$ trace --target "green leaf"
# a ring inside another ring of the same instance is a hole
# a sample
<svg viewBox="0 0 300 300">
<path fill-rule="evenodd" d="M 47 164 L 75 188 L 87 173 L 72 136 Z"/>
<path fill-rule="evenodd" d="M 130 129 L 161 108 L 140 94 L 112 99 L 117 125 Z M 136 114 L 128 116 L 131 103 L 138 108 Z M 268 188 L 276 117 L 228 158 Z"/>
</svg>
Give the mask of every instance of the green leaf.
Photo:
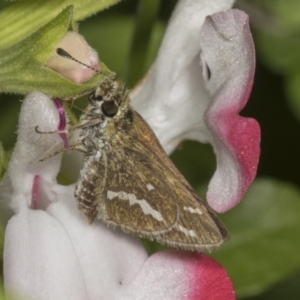
<svg viewBox="0 0 300 300">
<path fill-rule="evenodd" d="M 132 38 L 132 33 L 134 25 L 134 19 L 131 15 L 113 14 L 105 15 L 100 18 L 87 20 L 80 25 L 80 32 L 86 39 L 89 44 L 99 53 L 100 59 L 108 65 L 110 69 L 117 73 L 121 78 L 125 79 L 125 68 L 130 51 L 130 45 Z M 144 62 L 145 69 L 149 68 L 155 58 L 158 49 L 165 30 L 165 23 L 157 21 L 152 31 L 151 40 L 147 52 L 147 56 Z M 136 63 L 140 63 L 140 61 L 135 57 Z M 132 86 L 126 81 L 128 87 Z"/>
<path fill-rule="evenodd" d="M 277 71 L 286 73 L 295 72 L 295 69 L 300 70 L 299 56 L 300 44 L 299 38 L 300 24 L 300 1 L 294 0 L 267 0 L 263 1 L 259 0 L 253 0 L 249 6 L 249 11 L 253 16 L 253 22 L 259 29 L 255 34 L 255 41 L 258 51 L 261 51 L 264 61 L 268 63 L 271 67 Z"/>
<path fill-rule="evenodd" d="M 297 32 L 300 24 L 300 2 L 297 0 L 263 0 L 265 1 L 257 0 L 250 1 L 256 6 L 260 7 L 261 11 L 264 12 L 265 20 L 271 19 L 275 24 L 271 25 L 276 25 L 286 31 L 292 31 Z"/>
<path fill-rule="evenodd" d="M 5 130 L 0 130 L 0 140 L 6 150 L 12 149 L 14 144 L 16 140 L 16 132 L 18 117 L 19 112 L 21 103 L 20 100 L 22 97 L 14 95 L 8 95 L 0 94 L 1 115 L 0 116 L 0 128 L 5 128 Z"/>
<path fill-rule="evenodd" d="M 104 16 L 100 18 L 95 18 L 87 20 L 80 25 L 80 32 L 85 38 L 89 45 L 93 48 L 97 50 L 100 60 L 105 62 L 109 67 L 122 77 L 124 68 L 128 54 L 133 26 L 133 19 L 131 16 L 113 13 L 108 15 L 104 14 Z"/>
<path fill-rule="evenodd" d="M 294 276 L 275 285 L 273 288 L 262 294 L 254 297 L 247 298 L 243 298 L 243 299 L 248 300 L 286 300 L 284 299 L 293 300 L 299 300 L 300 290 L 299 281 L 300 283 L 300 269 L 297 274 Z"/>
<path fill-rule="evenodd" d="M 292 185 L 273 180 L 261 179 L 254 183 L 240 205 L 236 208 L 225 214 L 223 220 L 227 227 L 232 238 L 220 248 L 221 249 L 213 253 L 213 257 L 221 263 L 226 269 L 233 282 L 238 296 L 249 296 L 261 293 L 269 288 L 276 283 L 292 275 L 300 266 L 300 257 L 299 253 L 300 245 L 300 240 L 299 236 L 300 228 L 300 192 Z"/>
<path fill-rule="evenodd" d="M 0 282 L 0 300 L 6 300 L 7 298 L 5 296 L 4 291 L 4 287 L 2 282 Z"/>
<path fill-rule="evenodd" d="M 1 141 L 0 144 L 0 179 L 1 179 L 8 166 L 8 158 L 3 147 Z"/>
<path fill-rule="evenodd" d="M 49 1 L 31 0 L 27 0 L 23 1 L 17 1 L 8 6 L 0 12 L 0 49 L 6 48 L 16 44 L 33 33 L 38 29 L 43 26 L 58 15 L 61 11 L 71 4 L 75 6 L 74 19 L 77 21 L 82 20 L 110 6 L 119 2 L 121 0 L 103 0 L 99 1 L 89 0 L 75 0 L 69 1 L 53 0 Z"/>
<path fill-rule="evenodd" d="M 135 29 L 130 51 L 126 73 L 126 81 L 129 86 L 134 85 L 144 74 L 146 70 L 145 67 L 145 63 L 150 42 L 155 23 L 159 10 L 160 4 L 160 0 L 140 0 L 135 27 Z"/>
<path fill-rule="evenodd" d="M 255 36 L 255 40 L 257 48 L 261 55 L 261 59 L 271 67 L 274 70 L 279 73 L 288 75 L 292 73 L 296 73 L 300 72 L 300 41 L 298 35 L 279 34 L 275 35 L 269 33 L 261 32 L 256 32 Z"/>
<path fill-rule="evenodd" d="M 285 88 L 288 96 L 287 99 L 291 107 L 291 110 L 300 121 L 300 40 L 298 35 L 278 35 L 276 36 L 262 32 L 255 33 L 256 47 L 260 53 L 260 58 L 272 69 L 277 73 L 285 75 Z"/>
<path fill-rule="evenodd" d="M 6 50 L 0 51 L 0 87 L 3 92 L 26 94 L 34 90 L 38 90 L 49 95 L 63 98 L 80 94 L 96 87 L 103 76 L 103 74 L 99 74 L 95 76 L 90 80 L 81 84 L 76 84 L 57 73 L 44 66 L 50 55 L 54 52 L 57 45 L 60 41 L 67 31 L 74 28 L 72 21 L 73 7 L 69 6 L 61 12 L 58 16 L 32 35 L 20 43 Z M 107 74 L 109 71 L 102 63 L 101 68 L 102 72 Z"/>
<path fill-rule="evenodd" d="M 1 257 L 0 261 L 1 261 L 3 256 L 4 242 L 4 229 L 1 225 L 0 228 L 0 257 Z M 0 296 L 1 294 L 1 288 L 0 290 Z"/>
<path fill-rule="evenodd" d="M 300 90 L 299 86 L 300 70 L 300 41 L 299 37 L 300 27 L 300 2 L 296 0 L 266 0 L 264 1 L 254 0 L 250 6 L 258 12 L 264 11 L 264 18 L 253 18 L 258 26 L 260 30 L 255 31 L 254 37 L 257 50 L 261 60 L 268 65 L 271 69 L 280 74 L 284 74 L 287 78 L 286 84 L 286 88 L 288 95 L 287 99 L 292 108 L 292 111 L 300 121 Z"/>
<path fill-rule="evenodd" d="M 210 144 L 204 144 L 194 141 L 183 141 L 177 148 L 170 156 L 172 160 L 180 171 L 188 181 L 193 187 L 199 186 L 199 184 L 203 184 L 211 179 L 215 171 L 216 167 L 216 162 L 215 155 L 212 148 Z M 201 197 L 203 195 L 202 191 L 197 190 Z M 206 190 L 206 186 L 204 190 Z"/>
<path fill-rule="evenodd" d="M 291 107 L 291 110 L 300 122 L 300 72 L 297 74 L 293 74 L 293 75 L 286 78 L 285 85 L 288 97 L 287 98 Z"/>
</svg>

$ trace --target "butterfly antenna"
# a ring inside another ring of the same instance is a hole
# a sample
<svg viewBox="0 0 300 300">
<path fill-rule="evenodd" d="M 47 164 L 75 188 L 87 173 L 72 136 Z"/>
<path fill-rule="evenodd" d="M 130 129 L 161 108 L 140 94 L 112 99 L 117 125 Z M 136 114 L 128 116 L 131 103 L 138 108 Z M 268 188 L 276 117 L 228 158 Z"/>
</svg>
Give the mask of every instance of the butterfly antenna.
<svg viewBox="0 0 300 300">
<path fill-rule="evenodd" d="M 97 73 L 101 73 L 100 71 L 80 61 L 76 59 L 66 51 L 65 50 L 61 48 L 57 48 L 56 51 L 56 53 L 60 56 L 76 62 L 93 70 L 97 72 Z"/>
<path fill-rule="evenodd" d="M 89 115 L 94 116 L 95 114 L 96 113 L 91 113 L 85 110 L 74 104 L 73 100 L 71 104 L 70 101 L 64 99 L 60 99 L 60 101 L 63 101 L 61 102 L 66 103 L 66 105 L 70 106 L 71 110 L 73 107 L 79 111 L 80 111 L 86 114 L 87 115 Z"/>
<path fill-rule="evenodd" d="M 87 112 L 85 110 L 79 107 L 72 102 L 73 103 L 68 103 L 71 101 L 59 100 L 61 101 L 65 103 L 66 103 L 66 105 L 70 106 L 71 108 L 75 107 L 74 108 L 84 113 Z"/>
</svg>

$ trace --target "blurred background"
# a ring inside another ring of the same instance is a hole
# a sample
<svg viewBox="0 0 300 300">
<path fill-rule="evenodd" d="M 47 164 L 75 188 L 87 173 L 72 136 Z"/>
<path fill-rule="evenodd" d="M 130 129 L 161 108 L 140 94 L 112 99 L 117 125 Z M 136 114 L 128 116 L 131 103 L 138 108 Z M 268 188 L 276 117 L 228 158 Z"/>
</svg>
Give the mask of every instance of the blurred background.
<svg viewBox="0 0 300 300">
<path fill-rule="evenodd" d="M 235 6 L 249 14 L 252 31 L 257 53 L 257 65 L 254 85 L 250 100 L 241 114 L 257 119 L 262 129 L 261 154 L 257 178 L 247 194 L 239 206 L 220 216 L 228 228 L 232 239 L 211 255 L 225 267 L 234 283 L 238 299 L 258 300 L 263 299 L 281 299 L 296 300 L 300 299 L 300 189 L 300 59 L 300 1 L 292 0 L 268 0 L 262 1 L 236 1 Z M 154 59 L 168 21 L 177 1 L 173 0 L 164 1 L 160 0 L 124 0 L 118 4 L 87 19 L 80 23 L 79 31 L 98 52 L 101 60 L 124 80 L 130 89 L 145 74 Z M 207 185 L 215 169 L 215 156 L 210 146 L 190 141 L 181 143 L 171 157 L 179 169 L 204 199 Z M 12 95 L 0 94 L 0 139 L 2 146 L 0 157 L 9 156 L 16 139 L 16 128 L 22 95 Z M 150 254 L 160 249 L 160 245 L 143 241 Z M 5 164 L 0 167 L 1 176 L 5 170 Z M 0 247 L 3 245 L 3 229 L 2 229 Z M 4 7 L 10 3 L 2 2 L 0 8 Z M 137 35 L 136 27 L 144 34 Z M 63 181 L 68 182 L 62 174 Z"/>
</svg>

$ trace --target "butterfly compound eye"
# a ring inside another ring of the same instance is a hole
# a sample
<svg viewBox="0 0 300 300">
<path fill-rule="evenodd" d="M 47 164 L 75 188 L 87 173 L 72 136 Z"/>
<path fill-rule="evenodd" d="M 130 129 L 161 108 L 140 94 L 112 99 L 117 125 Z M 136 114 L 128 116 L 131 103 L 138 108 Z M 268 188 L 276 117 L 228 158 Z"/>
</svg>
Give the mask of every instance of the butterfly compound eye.
<svg viewBox="0 0 300 300">
<path fill-rule="evenodd" d="M 101 108 L 104 115 L 108 117 L 112 117 L 116 115 L 118 111 L 118 107 L 115 103 L 114 101 L 106 101 L 102 104 Z"/>
</svg>

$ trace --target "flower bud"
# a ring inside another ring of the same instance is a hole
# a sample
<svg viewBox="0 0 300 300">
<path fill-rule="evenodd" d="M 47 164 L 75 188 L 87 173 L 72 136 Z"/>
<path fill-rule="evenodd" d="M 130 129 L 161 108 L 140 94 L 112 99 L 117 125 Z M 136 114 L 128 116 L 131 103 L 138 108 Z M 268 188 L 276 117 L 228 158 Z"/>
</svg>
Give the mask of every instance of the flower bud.
<svg viewBox="0 0 300 300">
<path fill-rule="evenodd" d="M 75 32 L 68 31 L 56 48 L 61 48 L 70 54 L 75 60 L 70 59 L 61 56 L 57 54 L 56 50 L 55 50 L 46 63 L 46 67 L 47 67 L 59 73 L 63 76 L 77 83 L 81 83 L 86 81 L 90 79 L 95 73 L 95 72 L 92 68 L 100 71 L 99 61 L 97 52 L 93 49 L 90 46 L 86 41 L 83 36 Z M 78 63 L 81 62 L 87 66 Z M 80 62 L 76 62 L 76 59 Z M 91 68 L 86 67 L 90 66 Z"/>
</svg>

